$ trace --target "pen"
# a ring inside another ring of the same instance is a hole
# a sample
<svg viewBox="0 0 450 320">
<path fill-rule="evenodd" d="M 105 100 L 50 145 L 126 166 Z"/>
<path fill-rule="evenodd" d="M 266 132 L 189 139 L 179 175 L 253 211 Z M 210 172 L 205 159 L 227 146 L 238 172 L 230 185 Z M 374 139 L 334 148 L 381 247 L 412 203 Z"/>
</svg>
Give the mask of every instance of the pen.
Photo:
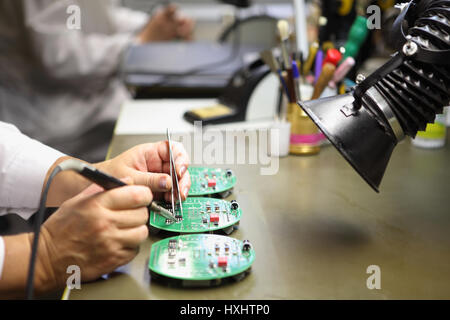
<svg viewBox="0 0 450 320">
<path fill-rule="evenodd" d="M 314 87 L 313 96 L 312 94 L 311 100 L 318 99 L 321 95 L 326 87 L 333 76 L 336 68 L 334 64 L 330 63 L 326 63 L 323 67 L 319 78 L 317 80 L 316 78 L 316 83 Z"/>
<path fill-rule="evenodd" d="M 315 73 L 314 71 L 315 78 L 315 82 L 316 84 L 321 74 L 322 69 L 323 59 L 324 54 L 322 50 L 319 49 L 317 52 L 316 56 L 315 65 Z"/>
<path fill-rule="evenodd" d="M 328 85 L 332 88 L 336 88 L 337 83 L 339 83 L 347 74 L 355 64 L 355 61 L 353 57 L 347 57 L 339 66 L 336 70 L 334 75 L 332 79 Z"/>
<path fill-rule="evenodd" d="M 289 31 L 289 25 L 287 21 L 285 20 L 282 20 L 278 21 L 277 26 L 281 41 L 281 46 L 284 69 L 288 70 L 291 68 L 290 61 L 290 57 L 288 49 Z"/>
<path fill-rule="evenodd" d="M 307 57 L 306 60 L 302 66 L 304 76 L 307 76 L 311 69 L 315 59 L 317 52 L 319 48 L 319 44 L 317 42 L 313 42 L 315 43 L 312 43 L 309 49 L 309 52 Z"/>
<path fill-rule="evenodd" d="M 263 61 L 269 66 L 273 73 L 274 73 L 278 76 L 282 86 L 287 96 L 289 96 L 289 93 L 287 85 L 283 77 L 280 65 L 277 60 L 274 56 L 271 50 L 265 50 L 260 54 Z"/>
<path fill-rule="evenodd" d="M 336 49 L 332 48 L 334 49 L 329 49 L 326 54 L 325 58 L 322 64 L 323 65 L 326 63 L 333 63 L 336 67 L 342 58 L 342 55 L 340 51 Z"/>
<path fill-rule="evenodd" d="M 293 61 L 292 64 L 293 75 L 294 83 L 294 90 L 296 97 L 296 101 L 301 100 L 300 86 L 300 82 L 299 80 L 300 78 L 299 69 L 296 61 Z"/>
</svg>

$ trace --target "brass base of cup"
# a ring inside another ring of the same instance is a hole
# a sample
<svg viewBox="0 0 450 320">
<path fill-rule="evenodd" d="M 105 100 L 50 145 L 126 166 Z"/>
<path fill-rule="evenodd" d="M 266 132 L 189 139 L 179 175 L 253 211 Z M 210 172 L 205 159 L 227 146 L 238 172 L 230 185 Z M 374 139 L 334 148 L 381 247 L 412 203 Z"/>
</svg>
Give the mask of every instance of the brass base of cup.
<svg viewBox="0 0 450 320">
<path fill-rule="evenodd" d="M 289 152 L 290 154 L 295 155 L 314 155 L 319 153 L 320 152 L 320 148 L 319 146 L 299 145 L 290 145 Z"/>
</svg>

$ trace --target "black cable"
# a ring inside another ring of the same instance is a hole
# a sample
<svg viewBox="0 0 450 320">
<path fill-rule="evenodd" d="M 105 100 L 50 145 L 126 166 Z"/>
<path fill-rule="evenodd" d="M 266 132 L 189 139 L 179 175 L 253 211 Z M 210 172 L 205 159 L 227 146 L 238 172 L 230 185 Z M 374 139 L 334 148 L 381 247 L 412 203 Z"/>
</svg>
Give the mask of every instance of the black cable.
<svg viewBox="0 0 450 320">
<path fill-rule="evenodd" d="M 35 217 L 34 226 L 34 235 L 31 253 L 30 258 L 26 288 L 26 298 L 29 300 L 33 299 L 34 284 L 34 280 L 35 266 L 38 248 L 39 241 L 39 237 L 42 223 L 44 218 L 44 214 L 46 209 L 46 202 L 49 188 L 53 179 L 62 170 L 58 165 L 51 173 L 48 179 L 40 200 L 39 209 Z"/>
</svg>

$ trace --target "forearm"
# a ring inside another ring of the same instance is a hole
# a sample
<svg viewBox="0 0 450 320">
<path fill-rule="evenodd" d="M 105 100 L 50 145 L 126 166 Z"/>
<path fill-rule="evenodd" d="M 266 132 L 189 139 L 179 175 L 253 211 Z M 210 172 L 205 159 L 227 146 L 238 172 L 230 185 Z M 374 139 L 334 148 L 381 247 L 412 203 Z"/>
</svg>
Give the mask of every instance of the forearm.
<svg viewBox="0 0 450 320">
<path fill-rule="evenodd" d="M 75 196 L 89 186 L 92 182 L 75 172 L 71 171 L 63 171 L 56 175 L 51 184 L 48 194 L 46 204 L 47 207 L 58 207 L 65 201 Z M 56 167 L 58 165 L 64 161 L 74 158 L 67 156 L 58 159 L 48 171 L 42 188 L 44 189 L 51 173 Z M 109 166 L 109 160 L 91 165 L 107 173 L 113 174 L 112 170 Z M 78 159 L 76 160 L 83 161 Z"/>
<path fill-rule="evenodd" d="M 89 181 L 83 177 L 76 173 L 72 171 L 63 171 L 56 175 L 51 183 L 48 194 L 46 204 L 47 207 L 58 207 L 66 200 L 71 198 L 79 193 L 89 185 Z M 64 156 L 56 160 L 54 164 L 50 168 L 47 173 L 45 180 L 43 184 L 43 191 L 48 181 L 49 177 L 52 172 L 58 165 L 64 161 L 73 158 L 68 156 Z"/>
<path fill-rule="evenodd" d="M 29 265 L 29 261 L 31 250 L 31 245 L 34 235 L 30 233 L 24 234 L 3 237 L 5 245 L 5 257 L 2 275 L 0 279 L 0 297 L 9 299 L 12 298 L 24 298 Z M 58 286 L 54 278 L 44 241 L 42 241 L 45 236 L 41 236 L 35 270 L 34 285 L 36 294 L 41 294 L 56 289 Z"/>
</svg>

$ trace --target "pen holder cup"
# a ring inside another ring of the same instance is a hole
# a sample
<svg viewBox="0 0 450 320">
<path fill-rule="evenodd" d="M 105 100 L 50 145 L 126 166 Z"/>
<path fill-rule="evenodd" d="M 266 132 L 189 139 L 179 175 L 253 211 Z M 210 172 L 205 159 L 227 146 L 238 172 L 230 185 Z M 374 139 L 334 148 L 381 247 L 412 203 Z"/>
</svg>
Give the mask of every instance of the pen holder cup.
<svg viewBox="0 0 450 320">
<path fill-rule="evenodd" d="M 287 119 L 291 124 L 290 144 L 289 153 L 297 155 L 311 155 L 319 153 L 320 149 L 320 143 L 323 138 L 322 134 L 314 123 L 300 107 L 297 103 L 288 103 L 287 110 Z M 309 100 L 313 92 L 313 87 L 309 85 L 300 85 L 300 91 L 302 100 Z"/>
</svg>

